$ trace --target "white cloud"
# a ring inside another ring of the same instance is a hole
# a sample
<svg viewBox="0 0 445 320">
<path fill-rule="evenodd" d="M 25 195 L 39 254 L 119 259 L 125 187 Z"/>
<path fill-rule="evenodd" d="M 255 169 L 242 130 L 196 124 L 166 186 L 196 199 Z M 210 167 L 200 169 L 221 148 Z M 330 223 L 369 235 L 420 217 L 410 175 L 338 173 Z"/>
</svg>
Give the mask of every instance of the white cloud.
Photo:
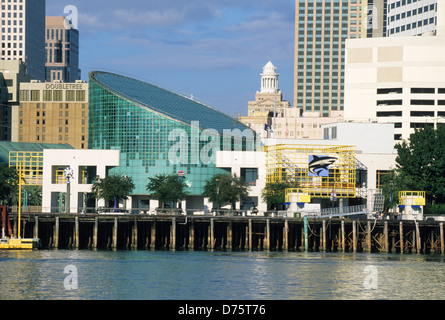
<svg viewBox="0 0 445 320">
<path fill-rule="evenodd" d="M 153 10 L 139 11 L 133 8 L 127 9 L 120 8 L 113 11 L 113 17 L 127 28 L 136 26 L 137 27 L 141 27 L 149 25 L 160 27 L 175 25 L 179 24 L 183 22 L 185 17 L 183 12 L 179 10 L 172 9 L 164 10 Z"/>
</svg>

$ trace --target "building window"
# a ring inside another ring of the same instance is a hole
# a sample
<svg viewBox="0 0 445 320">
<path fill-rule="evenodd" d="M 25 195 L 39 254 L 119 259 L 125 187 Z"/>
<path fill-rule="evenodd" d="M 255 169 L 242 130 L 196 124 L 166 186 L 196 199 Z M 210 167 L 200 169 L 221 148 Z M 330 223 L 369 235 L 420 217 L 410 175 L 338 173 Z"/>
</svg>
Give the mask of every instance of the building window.
<svg viewBox="0 0 445 320">
<path fill-rule="evenodd" d="M 385 112 L 377 112 L 377 117 L 401 117 L 402 115 L 402 111 L 389 111 Z"/>
<path fill-rule="evenodd" d="M 40 101 L 40 91 L 38 90 L 31 90 L 31 101 Z"/>
<path fill-rule="evenodd" d="M 411 105 L 433 105 L 435 104 L 435 100 L 420 100 L 412 99 L 411 101 Z"/>
<path fill-rule="evenodd" d="M 29 101 L 29 90 L 20 90 L 20 101 Z"/>
<path fill-rule="evenodd" d="M 411 93 L 414 94 L 434 94 L 435 92 L 435 88 L 411 88 Z"/>
<path fill-rule="evenodd" d="M 384 89 L 377 89 L 377 94 L 399 94 L 403 93 L 403 89 L 401 88 L 386 88 Z"/>
<path fill-rule="evenodd" d="M 66 93 L 66 101 L 75 101 L 75 91 L 73 90 L 67 90 Z"/>
<path fill-rule="evenodd" d="M 85 101 L 86 101 L 86 97 L 85 90 L 80 90 L 76 91 L 76 101 L 80 102 Z"/>
<path fill-rule="evenodd" d="M 242 168 L 241 171 L 241 178 L 250 186 L 256 186 L 258 177 L 258 169 L 256 168 Z"/>
<path fill-rule="evenodd" d="M 52 91 L 50 90 L 44 90 L 43 93 L 43 101 L 52 101 Z"/>
<path fill-rule="evenodd" d="M 56 101 L 63 101 L 63 91 L 61 90 L 54 90 L 53 96 L 53 100 Z"/>
<path fill-rule="evenodd" d="M 398 105 L 402 105 L 403 103 L 404 102 L 400 99 L 401 100 L 378 100 L 377 102 L 377 106 L 385 106 Z"/>
</svg>

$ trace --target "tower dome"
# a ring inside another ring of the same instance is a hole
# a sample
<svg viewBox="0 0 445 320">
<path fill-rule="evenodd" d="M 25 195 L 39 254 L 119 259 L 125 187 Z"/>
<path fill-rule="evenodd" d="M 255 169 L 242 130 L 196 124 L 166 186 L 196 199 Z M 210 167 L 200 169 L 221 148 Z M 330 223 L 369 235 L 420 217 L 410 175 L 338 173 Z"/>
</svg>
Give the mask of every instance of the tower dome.
<svg viewBox="0 0 445 320">
<path fill-rule="evenodd" d="M 278 78 L 279 74 L 276 73 L 277 68 L 273 65 L 271 61 L 269 61 L 263 68 L 263 72 L 261 75 L 261 92 L 264 93 L 273 93 L 277 91 L 278 89 Z"/>
</svg>

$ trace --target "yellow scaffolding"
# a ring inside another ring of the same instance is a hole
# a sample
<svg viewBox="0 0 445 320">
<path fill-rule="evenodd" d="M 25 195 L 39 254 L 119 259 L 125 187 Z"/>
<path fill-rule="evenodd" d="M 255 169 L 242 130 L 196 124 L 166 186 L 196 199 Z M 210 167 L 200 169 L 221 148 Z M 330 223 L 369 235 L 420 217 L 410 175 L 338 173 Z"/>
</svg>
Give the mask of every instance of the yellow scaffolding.
<svg viewBox="0 0 445 320">
<path fill-rule="evenodd" d="M 9 152 L 9 167 L 17 168 L 15 169 L 19 170 L 20 162 L 22 166 L 22 175 L 23 179 L 22 184 L 26 186 L 26 185 L 30 185 L 41 186 L 43 183 L 43 152 L 34 152 L 14 151 Z"/>
<path fill-rule="evenodd" d="M 403 191 L 399 192 L 399 205 L 411 206 L 414 205 L 421 206 L 425 206 L 426 202 L 426 193 L 423 191 Z"/>
<path fill-rule="evenodd" d="M 264 149 L 266 153 L 266 167 L 266 183 L 281 182 L 297 182 L 298 188 L 293 190 L 289 190 L 288 193 L 299 193 L 316 198 L 330 198 L 333 193 L 338 198 L 356 198 L 356 148 L 352 146 L 312 145 L 280 144 L 282 145 L 266 146 Z M 317 172 L 309 166 L 310 160 L 316 161 L 318 158 L 320 164 Z M 326 176 L 316 174 L 323 170 Z"/>
</svg>

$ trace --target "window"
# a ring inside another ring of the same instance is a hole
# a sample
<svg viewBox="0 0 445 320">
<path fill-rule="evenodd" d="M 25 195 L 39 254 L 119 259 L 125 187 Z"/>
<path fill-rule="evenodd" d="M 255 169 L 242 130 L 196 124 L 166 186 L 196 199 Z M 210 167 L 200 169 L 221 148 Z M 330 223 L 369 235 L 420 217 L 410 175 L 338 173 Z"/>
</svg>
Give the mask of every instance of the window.
<svg viewBox="0 0 445 320">
<path fill-rule="evenodd" d="M 401 117 L 402 115 L 402 111 L 388 111 L 384 112 L 377 112 L 377 117 Z"/>
<path fill-rule="evenodd" d="M 415 100 L 411 100 L 411 105 L 433 105 L 435 104 L 435 100 L 419 100 L 413 99 Z"/>
<path fill-rule="evenodd" d="M 38 90 L 31 90 L 31 101 L 40 101 L 40 91 Z"/>
<path fill-rule="evenodd" d="M 66 101 L 75 101 L 75 91 L 73 90 L 67 90 L 66 93 Z"/>
<path fill-rule="evenodd" d="M 435 92 L 435 88 L 411 88 L 411 93 L 414 94 L 434 94 Z"/>
<path fill-rule="evenodd" d="M 434 127 L 434 123 L 411 123 L 410 126 L 410 128 L 421 128 L 430 127 Z"/>
<path fill-rule="evenodd" d="M 20 90 L 20 101 L 29 101 L 29 94 L 30 94 L 29 90 Z"/>
<path fill-rule="evenodd" d="M 258 169 L 256 168 L 242 168 L 241 171 L 241 178 L 250 186 L 256 186 L 258 177 Z"/>
<path fill-rule="evenodd" d="M 44 90 L 43 93 L 43 101 L 52 101 L 52 91 L 50 90 Z"/>
<path fill-rule="evenodd" d="M 81 184 L 93 184 L 94 180 L 96 179 L 97 173 L 97 167 L 95 166 L 82 166 L 80 167 L 79 168 L 79 179 L 78 183 Z"/>
<path fill-rule="evenodd" d="M 410 115 L 413 117 L 434 117 L 434 112 L 432 111 L 411 111 Z"/>
<path fill-rule="evenodd" d="M 85 90 L 77 90 L 76 93 L 76 101 L 86 101 L 86 97 Z"/>
<path fill-rule="evenodd" d="M 403 89 L 401 88 L 386 88 L 384 89 L 377 89 L 377 94 L 399 94 L 403 93 Z"/>
<path fill-rule="evenodd" d="M 400 99 L 401 100 L 378 100 L 377 102 L 377 106 L 383 106 L 402 105 L 403 103 L 404 102 Z"/>
<path fill-rule="evenodd" d="M 56 101 L 63 101 L 63 91 L 61 90 L 54 90 L 53 95 L 53 100 Z"/>
</svg>

